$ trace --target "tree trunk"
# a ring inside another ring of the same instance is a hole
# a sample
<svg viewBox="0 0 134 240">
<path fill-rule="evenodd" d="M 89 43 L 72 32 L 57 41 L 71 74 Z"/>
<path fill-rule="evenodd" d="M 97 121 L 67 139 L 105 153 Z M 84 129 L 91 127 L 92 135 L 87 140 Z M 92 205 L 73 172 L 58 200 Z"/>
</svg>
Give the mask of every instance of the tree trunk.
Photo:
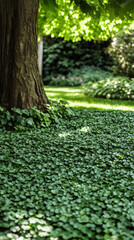
<svg viewBox="0 0 134 240">
<path fill-rule="evenodd" d="M 42 70 L 43 56 L 43 36 L 38 37 L 40 38 L 40 40 L 38 44 L 38 61 L 39 71 L 42 77 Z"/>
<path fill-rule="evenodd" d="M 48 100 L 45 93 L 41 76 L 39 73 L 38 63 L 37 44 L 37 30 L 38 8 L 39 0 L 0 0 L 0 105 L 5 106 L 7 103 L 9 108 L 14 107 L 30 109 L 31 107 L 36 106 L 41 110 L 45 110 L 43 104 L 48 103 Z"/>
</svg>

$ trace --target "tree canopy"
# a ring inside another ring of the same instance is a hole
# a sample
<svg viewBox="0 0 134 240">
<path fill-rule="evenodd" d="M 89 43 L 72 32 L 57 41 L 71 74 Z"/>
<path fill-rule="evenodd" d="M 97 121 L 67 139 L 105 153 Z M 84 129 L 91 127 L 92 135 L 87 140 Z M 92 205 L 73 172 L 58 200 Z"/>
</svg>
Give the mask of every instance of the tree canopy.
<svg viewBox="0 0 134 240">
<path fill-rule="evenodd" d="M 116 33 L 120 31 L 124 26 L 127 31 L 128 27 L 134 28 L 133 16 L 134 18 L 134 9 L 133 5 L 132 0 L 127 1 L 121 0 L 61 0 L 40 0 L 39 17 L 38 21 L 39 31 L 39 35 L 50 35 L 53 37 L 63 37 L 67 40 L 79 41 L 82 37 L 86 40 L 96 39 L 105 40 L 112 36 Z"/>
</svg>

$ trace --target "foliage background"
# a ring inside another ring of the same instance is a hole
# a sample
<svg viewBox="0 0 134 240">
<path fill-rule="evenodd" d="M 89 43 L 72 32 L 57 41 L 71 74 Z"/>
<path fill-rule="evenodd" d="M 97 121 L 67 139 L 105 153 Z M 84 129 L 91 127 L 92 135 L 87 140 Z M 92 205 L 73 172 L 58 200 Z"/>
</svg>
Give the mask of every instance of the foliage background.
<svg viewBox="0 0 134 240">
<path fill-rule="evenodd" d="M 134 31 L 130 32 L 130 34 L 124 34 L 124 32 L 122 31 L 117 35 L 113 38 L 111 46 L 109 50 L 109 52 L 113 60 L 113 70 L 116 75 L 120 75 L 125 76 L 132 78 L 134 78 Z"/>
<path fill-rule="evenodd" d="M 100 1 L 96 0 L 91 2 L 87 0 L 88 4 L 86 4 L 86 1 L 78 1 L 75 5 L 76 1 L 66 0 L 57 0 L 58 8 L 54 7 L 55 6 L 51 3 L 55 1 L 45 1 L 46 6 L 45 10 L 43 3 L 42 5 L 43 0 L 40 0 L 39 17 L 38 21 L 39 29 L 39 36 L 50 35 L 53 37 L 64 37 L 65 40 L 80 41 L 82 38 L 86 40 L 98 39 L 101 40 L 106 40 L 110 37 L 112 37 L 124 27 L 125 27 L 126 31 L 128 26 L 132 25 L 132 19 L 125 9 L 120 8 L 120 5 L 117 0 L 109 1 L 103 1 L 104 8 L 100 6 Z"/>
<path fill-rule="evenodd" d="M 110 44 L 110 40 L 106 41 L 88 41 L 82 40 L 77 42 L 67 41 L 62 38 L 52 38 L 49 36 L 45 36 L 44 39 L 43 72 L 43 80 L 45 84 L 50 83 L 48 82 L 59 75 L 63 75 L 65 76 L 69 74 L 73 76 L 76 76 L 76 69 L 81 69 L 81 73 L 79 71 L 79 77 L 83 77 L 80 74 L 85 70 L 82 70 L 84 66 L 94 66 L 99 67 L 104 70 L 106 70 L 111 69 L 112 65 L 112 58 L 109 56 L 107 48 Z"/>
</svg>

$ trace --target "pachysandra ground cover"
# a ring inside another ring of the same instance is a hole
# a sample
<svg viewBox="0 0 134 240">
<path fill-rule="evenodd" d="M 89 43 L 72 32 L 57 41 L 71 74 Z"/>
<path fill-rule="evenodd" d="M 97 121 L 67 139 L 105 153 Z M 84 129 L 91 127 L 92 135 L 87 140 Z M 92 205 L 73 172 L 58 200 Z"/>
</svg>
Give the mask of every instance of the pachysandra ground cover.
<svg viewBox="0 0 134 240">
<path fill-rule="evenodd" d="M 75 110 L 75 116 L 70 120 L 63 120 L 58 124 L 52 125 L 44 129 L 36 129 L 29 131 L 17 132 L 0 130 L 0 135 L 0 225 L 0 240 L 16 239 L 20 240 L 31 239 L 83 239 L 128 240 L 132 240 L 134 236 L 134 129 L 134 112 L 128 111 L 99 111 Z"/>
</svg>

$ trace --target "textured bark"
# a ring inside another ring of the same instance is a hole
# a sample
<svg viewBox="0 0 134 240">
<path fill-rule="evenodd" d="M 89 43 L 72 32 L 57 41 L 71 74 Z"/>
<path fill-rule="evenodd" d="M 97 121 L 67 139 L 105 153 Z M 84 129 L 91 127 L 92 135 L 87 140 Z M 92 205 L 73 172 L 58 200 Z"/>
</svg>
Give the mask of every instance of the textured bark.
<svg viewBox="0 0 134 240">
<path fill-rule="evenodd" d="M 28 109 L 36 105 L 39 109 L 44 110 L 43 104 L 48 102 L 46 95 L 43 88 L 43 83 L 41 77 L 39 73 L 38 65 L 37 44 L 37 29 L 38 7 L 38 0 L 0 0 L 0 104 L 3 106 L 8 103 L 9 108 L 14 107 L 24 108 Z"/>
</svg>

